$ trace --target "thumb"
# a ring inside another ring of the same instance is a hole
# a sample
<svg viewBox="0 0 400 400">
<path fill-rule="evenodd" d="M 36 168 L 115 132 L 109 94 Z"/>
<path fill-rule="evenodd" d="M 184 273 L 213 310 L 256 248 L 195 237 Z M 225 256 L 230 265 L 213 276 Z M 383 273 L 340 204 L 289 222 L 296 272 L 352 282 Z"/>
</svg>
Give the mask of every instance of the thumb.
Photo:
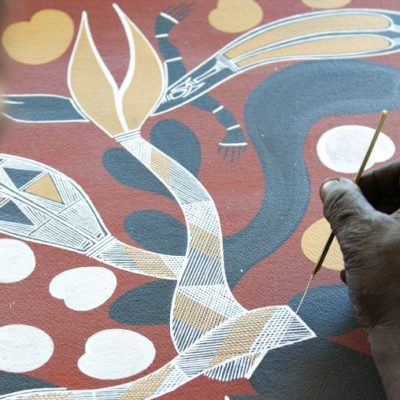
<svg viewBox="0 0 400 400">
<path fill-rule="evenodd" d="M 398 210 L 392 213 L 391 215 L 396 221 L 400 222 L 400 209 L 398 209 Z"/>
<path fill-rule="evenodd" d="M 324 214 L 331 225 L 333 231 L 338 237 L 339 241 L 346 240 L 346 234 L 358 235 L 367 227 L 367 221 L 371 221 L 372 217 L 376 212 L 364 196 L 358 186 L 353 182 L 344 178 L 332 179 L 325 182 L 320 189 L 321 198 L 324 205 Z"/>
</svg>

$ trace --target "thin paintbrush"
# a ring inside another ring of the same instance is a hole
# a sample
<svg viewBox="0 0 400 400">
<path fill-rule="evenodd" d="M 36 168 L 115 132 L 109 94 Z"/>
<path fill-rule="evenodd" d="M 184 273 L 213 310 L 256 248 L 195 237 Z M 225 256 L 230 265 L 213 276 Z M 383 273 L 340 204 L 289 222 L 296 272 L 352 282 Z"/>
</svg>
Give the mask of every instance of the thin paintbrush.
<svg viewBox="0 0 400 400">
<path fill-rule="evenodd" d="M 371 154 L 377 141 L 379 135 L 381 131 L 385 120 L 388 114 L 386 110 L 383 110 L 377 127 L 371 141 L 354 181 L 357 185 L 358 184 L 363 174 Z M 315 276 L 322 267 L 324 261 L 331 245 L 335 236 L 332 231 L 316 264 L 315 265 L 305 290 L 297 308 L 296 313 L 297 315 L 303 302 L 307 294 L 310 287 L 312 281 Z"/>
</svg>

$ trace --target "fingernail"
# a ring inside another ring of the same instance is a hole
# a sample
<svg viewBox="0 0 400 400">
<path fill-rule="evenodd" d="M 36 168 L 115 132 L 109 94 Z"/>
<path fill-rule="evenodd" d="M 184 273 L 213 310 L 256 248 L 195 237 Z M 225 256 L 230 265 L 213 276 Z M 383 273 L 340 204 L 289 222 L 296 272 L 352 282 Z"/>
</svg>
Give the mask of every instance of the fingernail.
<svg viewBox="0 0 400 400">
<path fill-rule="evenodd" d="M 339 182 L 339 178 L 329 178 L 323 182 L 320 188 L 320 197 L 322 201 L 323 201 L 326 196 L 327 193 L 332 186 Z"/>
<path fill-rule="evenodd" d="M 340 277 L 343 282 L 343 283 L 347 284 L 346 272 L 344 269 L 340 271 Z"/>
</svg>

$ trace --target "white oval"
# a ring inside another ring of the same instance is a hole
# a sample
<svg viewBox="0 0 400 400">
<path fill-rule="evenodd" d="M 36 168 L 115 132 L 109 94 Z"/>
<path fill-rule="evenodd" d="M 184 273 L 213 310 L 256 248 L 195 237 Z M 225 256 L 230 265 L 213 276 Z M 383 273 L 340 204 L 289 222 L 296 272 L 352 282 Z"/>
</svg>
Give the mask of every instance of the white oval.
<svg viewBox="0 0 400 400">
<path fill-rule="evenodd" d="M 98 332 L 90 337 L 87 341 L 85 349 L 85 354 L 79 359 L 78 364 L 79 369 L 85 374 L 91 377 L 102 380 L 113 380 L 125 378 L 141 372 L 150 366 L 154 359 L 156 352 L 153 343 L 144 336 L 136 332 L 122 329 L 111 329 Z"/>
<path fill-rule="evenodd" d="M 8 325 L 0 327 L 0 370 L 13 373 L 22 373 L 35 370 L 46 364 L 53 354 L 54 350 L 54 345 L 52 339 L 47 333 L 40 329 L 29 325 L 16 324 L 14 325 Z"/>
<path fill-rule="evenodd" d="M 375 130 L 369 127 L 357 125 L 343 125 L 331 129 L 325 132 L 318 141 L 317 148 L 318 155 L 322 163 L 327 167 L 334 171 L 344 173 L 356 173 L 358 170 L 370 143 Z M 395 146 L 392 140 L 385 134 L 381 133 L 374 148 L 366 168 L 371 168 L 376 162 L 383 162 L 391 158 L 395 152 Z"/>
<path fill-rule="evenodd" d="M 49 287 L 49 291 L 52 296 L 56 298 L 64 301 L 66 306 L 71 309 L 77 311 L 86 311 L 95 309 L 105 303 L 113 294 L 117 285 L 117 279 L 113 272 L 103 267 L 80 267 L 63 272 L 54 277 L 51 282 Z"/>
<path fill-rule="evenodd" d="M 36 263 L 35 256 L 30 247 L 25 243 L 21 241 L 12 239 L 0 239 L 0 283 L 13 283 L 21 281 L 25 279 L 34 271 Z"/>
</svg>

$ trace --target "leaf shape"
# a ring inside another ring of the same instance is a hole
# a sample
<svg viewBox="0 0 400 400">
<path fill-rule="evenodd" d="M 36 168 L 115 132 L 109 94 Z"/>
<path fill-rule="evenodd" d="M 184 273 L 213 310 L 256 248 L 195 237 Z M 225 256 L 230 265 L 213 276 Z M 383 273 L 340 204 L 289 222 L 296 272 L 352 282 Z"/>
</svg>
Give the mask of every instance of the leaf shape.
<svg viewBox="0 0 400 400">
<path fill-rule="evenodd" d="M 157 122 L 151 130 L 151 143 L 182 165 L 194 175 L 197 177 L 199 172 L 201 161 L 201 147 L 195 133 L 186 125 L 179 121 L 172 119 L 168 119 Z"/>
<path fill-rule="evenodd" d="M 139 29 L 121 10 L 115 3 L 114 6 L 121 20 L 127 36 L 130 52 L 130 63 L 128 68 L 128 72 L 121 86 L 122 106 L 123 114 L 127 123 L 129 130 L 134 130 L 139 129 L 150 114 L 160 99 L 164 86 L 163 71 L 161 63 L 157 54 L 147 39 Z"/>
<path fill-rule="evenodd" d="M 3 97 L 3 101 L 6 105 L 6 109 L 3 114 L 8 118 L 20 122 L 33 123 L 47 123 L 70 122 L 88 122 L 84 115 L 82 115 L 76 107 L 72 99 L 66 97 L 54 95 L 9 95 Z"/>
<path fill-rule="evenodd" d="M 143 210 L 131 214 L 126 217 L 124 224 L 125 229 L 131 238 L 147 250 L 159 253 L 174 255 L 184 255 L 186 251 L 187 237 L 185 226 L 170 215 L 159 211 L 151 210 Z"/>
<path fill-rule="evenodd" d="M 391 48 L 392 44 L 390 40 L 383 36 L 364 34 L 366 35 L 346 35 L 334 37 L 325 37 L 303 40 L 280 47 L 263 51 L 238 61 L 237 64 L 240 68 L 248 68 L 257 64 L 275 61 L 281 61 L 293 59 L 319 59 L 342 58 L 371 54 L 382 52 Z"/>
<path fill-rule="evenodd" d="M 163 195 L 172 198 L 172 196 L 159 179 L 155 176 L 125 149 L 117 148 L 110 148 L 103 154 L 103 166 L 112 177 L 124 185 L 129 187 Z"/>
<path fill-rule="evenodd" d="M 114 136 L 127 130 L 126 125 L 118 109 L 117 99 L 118 95 L 118 89 L 114 80 L 101 58 L 95 45 L 88 25 L 86 13 L 83 13 L 80 28 L 70 62 L 68 73 L 68 82 L 73 98 L 85 115 L 110 136 Z"/>
<path fill-rule="evenodd" d="M 151 143 L 182 165 L 195 176 L 198 176 L 201 160 L 201 148 L 196 136 L 192 130 L 184 124 L 176 120 L 170 119 L 160 121 L 153 126 L 151 133 Z M 110 148 L 103 154 L 103 165 L 110 175 L 123 184 L 127 186 L 160 194 L 172 198 L 172 194 L 168 190 L 153 174 L 129 153 L 126 150 L 117 148 Z"/>
<path fill-rule="evenodd" d="M 281 19 L 257 28 L 254 30 L 243 35 L 230 44 L 224 54 L 230 59 L 237 59 L 247 54 L 258 53 L 268 47 L 272 47 L 290 40 L 297 40 L 315 35 L 317 36 L 329 33 L 356 33 L 385 30 L 391 26 L 390 15 L 381 14 L 375 11 L 356 11 L 352 10 L 342 11 L 333 10 L 324 12 L 309 13 L 287 18 Z"/>
<path fill-rule="evenodd" d="M 122 323 L 138 325 L 152 325 L 169 324 L 171 306 L 174 291 L 176 286 L 176 282 L 162 280 L 158 280 L 143 285 L 128 291 L 114 301 L 109 310 L 109 317 L 115 321 Z"/>
<path fill-rule="evenodd" d="M 22 374 L 11 373 L 5 372 L 0 372 L 0 395 L 5 395 L 20 391 L 32 389 L 49 388 L 55 388 L 58 386 L 56 384 L 48 382 L 32 377 Z"/>
</svg>

